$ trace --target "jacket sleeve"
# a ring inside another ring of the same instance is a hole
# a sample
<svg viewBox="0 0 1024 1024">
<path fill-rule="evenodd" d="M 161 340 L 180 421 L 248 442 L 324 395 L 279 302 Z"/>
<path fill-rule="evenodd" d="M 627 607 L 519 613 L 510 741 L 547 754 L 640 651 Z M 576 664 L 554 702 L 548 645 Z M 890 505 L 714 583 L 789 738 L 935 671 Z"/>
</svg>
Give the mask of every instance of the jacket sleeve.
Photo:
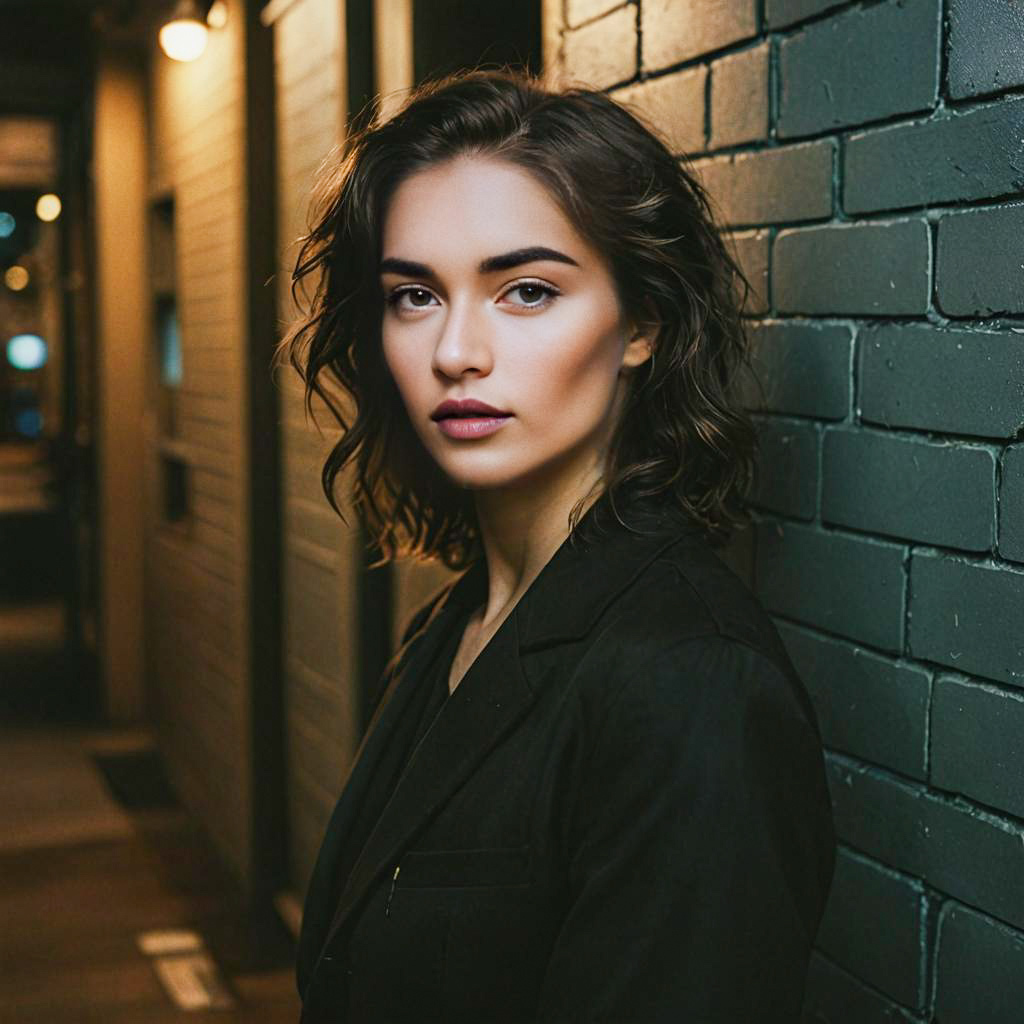
<svg viewBox="0 0 1024 1024">
<path fill-rule="evenodd" d="M 589 763 L 571 813 L 567 842 L 571 903 L 547 966 L 537 1019 L 544 1021 L 682 1022 L 686 1024 L 795 1024 L 799 1021 L 810 951 L 833 873 L 835 841 L 817 724 L 801 709 L 798 680 L 785 674 L 769 656 L 733 639 L 718 636 L 691 641 L 662 654 L 620 687 L 595 725 Z"/>
</svg>

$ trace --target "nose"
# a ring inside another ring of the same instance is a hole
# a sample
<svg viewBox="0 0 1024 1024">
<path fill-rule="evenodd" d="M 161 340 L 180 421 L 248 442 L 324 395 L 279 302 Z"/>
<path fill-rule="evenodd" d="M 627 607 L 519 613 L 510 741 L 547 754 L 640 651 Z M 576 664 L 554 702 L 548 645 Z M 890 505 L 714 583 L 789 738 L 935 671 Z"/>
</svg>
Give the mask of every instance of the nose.
<svg viewBox="0 0 1024 1024">
<path fill-rule="evenodd" d="M 449 303 L 434 350 L 433 365 L 435 369 L 449 378 L 457 379 L 470 371 L 484 376 L 492 370 L 493 356 L 485 314 L 470 300 L 453 300 Z"/>
</svg>

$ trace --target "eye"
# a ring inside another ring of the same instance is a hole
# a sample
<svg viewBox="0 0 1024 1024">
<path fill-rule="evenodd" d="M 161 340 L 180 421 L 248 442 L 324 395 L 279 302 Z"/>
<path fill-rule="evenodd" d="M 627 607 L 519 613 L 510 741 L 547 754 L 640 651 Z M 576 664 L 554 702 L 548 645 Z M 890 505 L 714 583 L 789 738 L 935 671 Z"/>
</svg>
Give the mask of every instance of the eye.
<svg viewBox="0 0 1024 1024">
<path fill-rule="evenodd" d="M 422 309 L 428 307 L 434 298 L 433 294 L 425 288 L 418 286 L 406 286 L 395 290 L 388 295 L 387 303 L 390 308 L 401 310 Z M 408 296 L 408 302 L 402 301 Z"/>
<path fill-rule="evenodd" d="M 526 308 L 540 308 L 546 306 L 562 293 L 551 286 L 538 281 L 528 281 L 515 284 L 503 294 L 503 298 L 518 292 L 522 301 L 511 303 Z"/>
</svg>

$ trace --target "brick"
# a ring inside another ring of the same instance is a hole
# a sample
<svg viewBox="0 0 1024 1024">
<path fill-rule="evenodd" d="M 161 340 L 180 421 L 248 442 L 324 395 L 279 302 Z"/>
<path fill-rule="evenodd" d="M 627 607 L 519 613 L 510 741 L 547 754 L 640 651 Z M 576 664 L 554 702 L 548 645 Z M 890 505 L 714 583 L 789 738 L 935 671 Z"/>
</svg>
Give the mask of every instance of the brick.
<svg viewBox="0 0 1024 1024">
<path fill-rule="evenodd" d="M 698 67 L 629 86 L 612 93 L 613 98 L 632 106 L 662 134 L 673 154 L 685 154 L 703 150 L 705 145 L 705 94 L 707 71 L 706 67 Z"/>
<path fill-rule="evenodd" d="M 762 522 L 757 529 L 756 579 L 758 591 L 769 611 L 897 653 L 902 649 L 903 598 L 904 580 L 902 547 L 828 532 L 801 525 Z"/>
<path fill-rule="evenodd" d="M 780 137 L 805 135 L 896 115 L 931 109 L 938 97 L 941 0 L 905 0 L 874 5 L 865 9 L 856 8 L 814 24 L 779 42 L 780 97 L 777 132 Z"/>
<path fill-rule="evenodd" d="M 832 170 L 834 146 L 830 139 L 811 143 L 772 148 L 750 153 L 733 154 L 694 161 L 692 166 L 709 192 L 722 224 L 734 226 L 757 225 L 828 218 L 832 212 Z"/>
<path fill-rule="evenodd" d="M 817 506 L 818 474 L 818 433 L 815 427 L 805 421 L 786 421 L 773 418 L 760 418 L 757 423 L 760 448 L 756 489 L 753 498 L 755 504 L 783 514 L 805 519 L 813 519 Z"/>
<path fill-rule="evenodd" d="M 797 323 L 778 322 L 760 324 L 751 333 L 751 363 L 760 388 L 747 370 L 743 384 L 745 404 L 752 409 L 836 420 L 846 416 L 850 409 L 850 360 L 852 348 L 852 334 L 846 326 L 822 326 Z"/>
<path fill-rule="evenodd" d="M 936 284 L 938 307 L 951 316 L 990 316 L 996 313 L 1024 313 L 1024 204 L 963 212 L 943 217 L 938 223 Z"/>
<path fill-rule="evenodd" d="M 840 849 L 830 892 L 817 938 L 817 946 L 832 960 L 901 1003 L 916 1006 L 920 1000 L 922 984 L 919 945 L 923 914 L 921 885 Z"/>
<path fill-rule="evenodd" d="M 774 29 L 787 26 L 806 19 L 841 5 L 846 0 L 765 0 L 765 17 L 766 25 Z"/>
<path fill-rule="evenodd" d="M 845 642 L 813 634 L 783 623 L 778 628 L 792 660 L 812 697 L 826 746 L 894 769 L 922 780 L 926 778 L 927 725 L 930 682 L 928 673 L 919 667 L 897 664 Z"/>
<path fill-rule="evenodd" d="M 572 79 L 596 88 L 604 88 L 631 78 L 637 73 L 636 34 L 636 8 L 630 4 L 578 29 L 567 31 L 564 35 L 564 60 L 566 72 Z"/>
<path fill-rule="evenodd" d="M 968 563 L 961 560 L 914 552 L 911 565 L 911 580 L 909 648 L 914 655 L 969 673 L 980 675 L 1016 686 L 1024 686 L 1024 634 L 1021 630 L 1021 611 L 1024 607 L 1024 573 Z"/>
<path fill-rule="evenodd" d="M 575 27 L 586 21 L 592 20 L 609 12 L 614 8 L 620 6 L 623 0 L 566 0 L 566 12 L 567 24 L 571 27 Z"/>
<path fill-rule="evenodd" d="M 951 677 L 941 677 L 936 680 L 932 712 L 931 731 L 932 756 L 931 777 L 933 785 L 960 793 L 1019 816 L 1024 816 L 1024 695 L 1004 691 Z"/>
<path fill-rule="evenodd" d="M 939 920 L 935 1020 L 949 1024 L 1019 1024 L 1024 1003 L 1024 936 L 965 907 L 950 904 L 942 909 Z"/>
<path fill-rule="evenodd" d="M 1024 445 L 1009 447 L 1002 458 L 1002 478 L 1000 494 L 999 529 L 999 553 L 1004 558 L 1024 562 Z"/>
<path fill-rule="evenodd" d="M 767 312 L 769 307 L 769 259 L 771 240 L 768 230 L 756 231 L 734 232 L 726 235 L 726 241 L 730 243 L 733 255 L 750 286 L 750 291 L 742 308 L 746 315 L 758 315 Z"/>
<path fill-rule="evenodd" d="M 810 1024 L 890 1024 L 900 1021 L 914 1020 L 896 1004 L 866 986 L 847 971 L 834 964 L 816 950 L 812 950 L 807 977 L 802 1019 Z"/>
<path fill-rule="evenodd" d="M 927 880 L 930 886 L 948 895 L 978 907 L 1020 927 L 1024 927 L 1024 887 L 1019 883 L 1024 871 L 1024 830 L 1018 825 L 969 806 L 963 800 L 929 792 L 920 785 L 906 783 L 874 769 L 828 753 L 826 767 L 836 832 L 842 841 L 887 864 Z"/>
<path fill-rule="evenodd" d="M 989 450 L 954 444 L 933 443 L 897 437 L 877 431 L 829 429 L 824 437 L 822 521 L 869 531 L 975 551 L 989 550 L 993 543 L 995 515 L 995 459 Z"/>
<path fill-rule="evenodd" d="M 859 402 L 862 419 L 892 427 L 910 427 L 950 433 L 999 438 L 1011 437 L 1024 423 L 1024 337 L 1015 334 L 960 330 L 942 330 L 926 326 L 888 325 L 862 332 L 859 337 Z"/>
<path fill-rule="evenodd" d="M 770 45 L 766 42 L 747 50 L 721 58 L 711 65 L 711 131 L 710 148 L 715 149 L 767 138 L 769 127 L 769 113 L 768 94 Z"/>
<path fill-rule="evenodd" d="M 1024 84 L 1024 7 L 1011 0 L 951 0 L 949 12 L 948 81 L 950 95 L 955 98 L 962 98 Z"/>
<path fill-rule="evenodd" d="M 929 303 L 929 244 L 927 223 L 914 219 L 870 224 L 845 224 L 783 230 L 776 237 L 772 262 L 772 289 L 778 311 L 783 312 L 829 315 L 844 314 L 901 315 L 925 314 Z"/>
<path fill-rule="evenodd" d="M 757 31 L 757 0 L 644 0 L 641 13 L 643 61 L 645 69 L 652 70 L 693 58 L 755 35 Z"/>
<path fill-rule="evenodd" d="M 854 213 L 936 203 L 967 201 L 1017 193 L 1024 189 L 1024 162 L 1021 157 L 1020 140 L 1024 135 L 1024 99 L 1013 98 L 979 107 L 962 114 L 955 113 L 923 122 L 899 125 L 855 134 L 846 141 L 843 168 L 843 209 Z"/>
</svg>

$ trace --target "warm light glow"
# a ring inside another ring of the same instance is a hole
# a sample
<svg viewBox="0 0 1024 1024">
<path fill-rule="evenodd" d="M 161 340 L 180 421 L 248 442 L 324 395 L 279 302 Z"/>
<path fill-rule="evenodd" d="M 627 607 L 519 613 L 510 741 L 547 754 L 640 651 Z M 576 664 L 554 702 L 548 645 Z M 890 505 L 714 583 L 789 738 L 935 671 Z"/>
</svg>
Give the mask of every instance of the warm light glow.
<svg viewBox="0 0 1024 1024">
<path fill-rule="evenodd" d="M 196 18 L 177 18 L 165 24 L 159 31 L 159 42 L 165 54 L 172 59 L 184 62 L 192 61 L 200 57 L 206 48 L 208 33 L 206 25 Z"/>
<path fill-rule="evenodd" d="M 19 292 L 25 289 L 29 283 L 30 279 L 29 273 L 25 267 L 18 265 L 13 265 L 6 270 L 4 277 L 5 285 L 12 291 Z"/>
<path fill-rule="evenodd" d="M 226 26 L 228 18 L 228 12 L 226 3 L 222 0 L 215 0 L 207 15 L 207 23 L 211 28 L 220 29 Z"/>
<path fill-rule="evenodd" d="M 61 213 L 62 207 L 61 201 L 57 195 L 49 193 L 39 197 L 36 204 L 36 214 L 39 219 L 45 222 L 51 222 L 57 219 Z"/>
<path fill-rule="evenodd" d="M 25 371 L 39 369 L 47 362 L 47 345 L 44 339 L 37 335 L 31 334 L 19 334 L 9 339 L 6 346 L 6 353 L 8 361 L 14 368 Z"/>
<path fill-rule="evenodd" d="M 16 220 L 11 214 L 5 211 L 0 211 L 0 238 L 7 238 L 12 235 L 16 227 Z"/>
</svg>

